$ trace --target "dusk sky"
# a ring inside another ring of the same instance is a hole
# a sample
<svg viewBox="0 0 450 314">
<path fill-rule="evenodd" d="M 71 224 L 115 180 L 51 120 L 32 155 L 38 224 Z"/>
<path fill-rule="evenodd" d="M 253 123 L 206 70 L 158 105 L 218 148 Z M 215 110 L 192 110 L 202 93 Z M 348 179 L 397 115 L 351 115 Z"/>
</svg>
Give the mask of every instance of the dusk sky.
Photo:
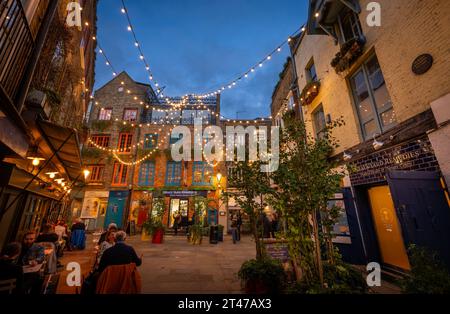
<svg viewBox="0 0 450 314">
<path fill-rule="evenodd" d="M 190 93 L 200 94 L 216 90 L 237 77 L 254 65 L 302 26 L 307 19 L 307 0 L 150 0 L 126 0 L 126 4 L 137 36 L 155 78 L 162 86 L 166 86 L 164 96 L 180 96 Z M 127 31 L 128 24 L 125 15 L 120 12 L 121 0 L 104 0 L 99 2 L 98 13 L 98 40 L 117 72 L 126 70 L 135 81 L 149 83 L 144 66 L 141 61 L 131 33 Z M 251 77 L 231 90 L 222 94 L 221 114 L 234 119 L 239 110 L 239 118 L 269 117 L 271 96 L 288 55 L 288 47 L 284 46 L 282 52 L 277 54 Z M 112 78 L 111 70 L 106 66 L 102 57 L 98 55 L 96 71 L 96 88 L 100 87 Z"/>
</svg>

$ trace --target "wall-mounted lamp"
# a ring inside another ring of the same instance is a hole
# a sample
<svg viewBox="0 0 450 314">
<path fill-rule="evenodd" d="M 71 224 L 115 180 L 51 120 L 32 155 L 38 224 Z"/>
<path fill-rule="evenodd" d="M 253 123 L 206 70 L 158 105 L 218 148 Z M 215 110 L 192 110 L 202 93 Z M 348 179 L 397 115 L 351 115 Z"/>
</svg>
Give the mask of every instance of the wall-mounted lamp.
<svg viewBox="0 0 450 314">
<path fill-rule="evenodd" d="M 58 173 L 59 172 L 48 172 L 50 173 L 45 173 L 52 179 L 54 179 Z"/>
<path fill-rule="evenodd" d="M 343 160 L 346 161 L 347 161 L 351 160 L 353 156 L 351 154 L 344 152 L 343 156 Z"/>
<path fill-rule="evenodd" d="M 39 166 L 40 162 L 46 160 L 40 156 L 38 152 L 38 146 L 32 146 L 27 153 L 27 159 L 32 160 L 32 165 L 36 167 Z"/>
<path fill-rule="evenodd" d="M 384 146 L 384 142 L 379 141 L 375 139 L 376 134 L 375 136 L 374 134 L 374 140 L 373 144 L 372 144 L 375 150 L 377 150 Z"/>
</svg>

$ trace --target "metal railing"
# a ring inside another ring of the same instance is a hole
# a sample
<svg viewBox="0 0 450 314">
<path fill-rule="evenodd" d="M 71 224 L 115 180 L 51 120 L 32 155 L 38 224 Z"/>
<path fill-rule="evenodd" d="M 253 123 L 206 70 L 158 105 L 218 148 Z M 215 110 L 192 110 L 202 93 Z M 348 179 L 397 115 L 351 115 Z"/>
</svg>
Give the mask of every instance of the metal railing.
<svg viewBox="0 0 450 314">
<path fill-rule="evenodd" d="M 22 78 L 33 49 L 33 38 L 22 6 L 20 0 L 2 0 L 0 7 L 0 84 L 11 100 L 14 101 L 18 92 Z"/>
</svg>

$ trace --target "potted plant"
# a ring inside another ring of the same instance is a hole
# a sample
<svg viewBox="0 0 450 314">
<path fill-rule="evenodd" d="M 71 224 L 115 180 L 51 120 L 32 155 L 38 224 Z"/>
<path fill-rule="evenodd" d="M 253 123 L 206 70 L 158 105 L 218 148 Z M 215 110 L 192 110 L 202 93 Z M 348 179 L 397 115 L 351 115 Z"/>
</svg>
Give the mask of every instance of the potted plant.
<svg viewBox="0 0 450 314">
<path fill-rule="evenodd" d="M 152 221 L 150 218 L 143 223 L 142 228 L 141 240 L 144 241 L 149 241 L 151 240 L 152 232 L 152 225 L 153 227 Z"/>
<path fill-rule="evenodd" d="M 197 224 L 191 225 L 189 237 L 189 242 L 194 245 L 198 244 L 199 245 L 203 244 L 202 243 L 203 234 L 201 225 Z"/>
<path fill-rule="evenodd" d="M 250 260 L 243 263 L 238 273 L 239 278 L 240 278 L 246 294 L 269 294 L 278 293 L 282 291 L 285 283 L 286 277 L 283 266 L 282 266 L 281 262 L 264 256 L 263 258 Z"/>
<path fill-rule="evenodd" d="M 362 55 L 364 46 L 365 44 L 365 40 L 360 38 L 353 38 L 342 45 L 341 49 L 336 55 L 331 62 L 331 66 L 335 69 L 336 73 L 342 72 L 348 69 L 354 62 L 358 57 Z"/>
<path fill-rule="evenodd" d="M 163 225 L 162 221 L 158 220 L 154 221 L 153 221 L 151 229 L 152 239 L 152 243 L 157 244 L 162 244 L 165 230 L 165 226 Z"/>
</svg>

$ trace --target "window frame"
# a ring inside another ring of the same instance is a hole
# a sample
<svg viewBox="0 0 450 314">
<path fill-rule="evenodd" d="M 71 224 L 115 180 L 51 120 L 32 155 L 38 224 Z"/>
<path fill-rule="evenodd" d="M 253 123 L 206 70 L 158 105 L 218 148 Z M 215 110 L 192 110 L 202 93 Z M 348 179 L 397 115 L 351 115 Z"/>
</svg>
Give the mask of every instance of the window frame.
<svg viewBox="0 0 450 314">
<path fill-rule="evenodd" d="M 343 25 L 343 20 L 349 16 L 352 16 L 349 18 L 353 18 L 355 22 L 356 20 L 356 25 L 358 32 L 358 34 L 354 34 L 355 31 L 352 24 L 352 31 L 354 36 L 353 38 L 362 38 L 364 37 L 359 17 L 356 13 L 351 10 L 349 10 L 343 12 L 339 14 L 337 20 L 338 20 L 337 27 L 340 35 L 339 37 L 339 41 L 341 45 L 347 42 L 352 39 L 352 38 L 345 38 L 344 30 Z"/>
<path fill-rule="evenodd" d="M 136 108 L 124 108 L 123 115 L 123 121 L 131 122 L 135 122 L 138 121 L 138 109 Z M 135 119 L 126 119 L 127 112 L 134 112 L 136 117 Z"/>
<path fill-rule="evenodd" d="M 180 162 L 168 161 L 166 167 L 166 172 L 165 185 L 168 186 L 181 186 L 182 174 L 182 163 Z M 179 172 L 179 175 L 176 174 Z"/>
<path fill-rule="evenodd" d="M 192 185 L 195 186 L 206 186 L 211 185 L 211 178 L 213 175 L 214 169 L 207 162 L 201 161 L 196 161 L 193 163 L 192 170 Z M 195 179 L 196 171 L 201 171 L 201 181 L 196 181 Z M 210 180 L 205 181 L 205 175 L 207 171 L 211 171 Z"/>
<path fill-rule="evenodd" d="M 100 121 L 110 121 L 112 120 L 113 108 L 101 108 L 98 113 L 98 115 L 97 120 Z M 103 119 L 102 117 L 102 113 L 108 112 L 109 110 L 109 119 Z"/>
<path fill-rule="evenodd" d="M 365 125 L 369 123 L 374 119 L 377 129 L 375 133 L 382 134 L 396 126 L 399 123 L 395 122 L 384 127 L 381 120 L 381 115 L 386 112 L 390 110 L 394 110 L 395 115 L 395 111 L 393 106 L 392 99 L 388 91 L 389 96 L 390 100 L 390 106 L 386 106 L 380 110 L 377 107 L 377 105 L 372 84 L 370 80 L 367 64 L 376 57 L 380 72 L 383 77 L 384 85 L 387 87 L 383 72 L 379 63 L 378 58 L 376 54 L 372 54 L 367 58 L 364 61 L 358 69 L 356 69 L 348 79 L 348 82 L 350 89 L 351 96 L 353 100 L 359 123 L 362 136 L 364 140 L 369 140 L 374 136 L 372 135 L 366 134 Z M 368 96 L 372 112 L 373 113 L 371 117 L 364 120 L 362 120 L 360 111 L 358 107 L 360 103 L 356 94 L 353 84 L 354 78 L 360 73 L 362 73 L 364 77 L 364 82 L 368 90 Z"/>
<path fill-rule="evenodd" d="M 128 166 L 122 164 L 118 162 L 115 162 L 113 166 L 112 181 L 111 185 L 114 186 L 126 186 L 128 182 Z M 120 182 L 115 182 L 116 177 L 119 178 Z M 121 182 L 124 180 L 126 182 Z"/>
<path fill-rule="evenodd" d="M 111 143 L 111 135 L 109 134 L 96 134 L 91 136 L 91 142 L 94 142 L 96 145 L 105 148 L 109 148 Z M 89 146 L 90 148 L 95 147 L 92 143 L 90 143 Z"/>
<path fill-rule="evenodd" d="M 320 104 L 316 107 L 312 113 L 312 118 L 315 136 L 316 139 L 321 139 L 322 137 L 321 133 L 322 134 L 324 134 L 327 125 L 325 112 L 323 106 L 322 102 L 321 104 Z M 316 119 L 317 115 L 320 112 L 324 113 L 323 114 L 323 118 L 324 126 L 323 128 L 319 130 L 318 127 Z"/>
<path fill-rule="evenodd" d="M 144 149 L 153 149 L 157 147 L 159 138 L 159 134 L 157 133 L 148 133 L 144 135 Z M 147 138 L 151 138 L 151 140 L 147 140 Z M 155 143 L 153 144 L 153 138 Z"/>
<path fill-rule="evenodd" d="M 305 68 L 306 75 L 307 79 L 307 83 L 315 82 L 318 81 L 317 69 L 315 65 L 314 58 L 310 58 L 312 59 L 310 60 Z M 313 77 L 311 73 L 311 69 L 314 68 L 315 76 Z"/>
<path fill-rule="evenodd" d="M 98 164 L 96 165 L 89 165 L 88 167 L 90 171 L 90 173 L 88 181 L 90 183 L 102 183 L 103 181 L 105 166 L 104 164 Z M 93 179 L 95 173 L 98 178 Z"/>
<path fill-rule="evenodd" d="M 154 186 L 155 172 L 156 171 L 155 162 L 151 161 L 146 161 L 140 165 L 139 172 L 139 176 L 138 180 L 139 186 L 145 187 L 146 186 Z"/>
<path fill-rule="evenodd" d="M 119 133 L 118 143 L 117 148 L 119 154 L 127 154 L 131 153 L 131 147 L 133 139 L 133 134 L 131 133 L 127 133 L 123 132 L 125 133 Z M 122 137 L 126 137 L 126 138 L 124 142 L 124 147 L 121 146 L 122 142 Z M 126 148 L 127 150 L 124 149 Z"/>
</svg>

